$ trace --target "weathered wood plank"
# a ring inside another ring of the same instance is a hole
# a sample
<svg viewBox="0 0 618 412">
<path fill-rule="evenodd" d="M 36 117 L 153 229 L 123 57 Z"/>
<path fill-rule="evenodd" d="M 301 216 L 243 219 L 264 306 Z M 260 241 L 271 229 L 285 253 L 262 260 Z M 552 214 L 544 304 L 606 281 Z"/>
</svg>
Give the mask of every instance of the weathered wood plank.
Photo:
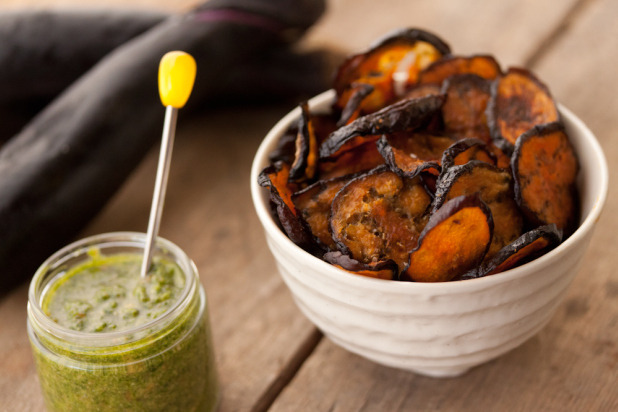
<svg viewBox="0 0 618 412">
<path fill-rule="evenodd" d="M 614 137 L 618 124 L 615 114 L 615 92 L 618 88 L 614 68 L 618 61 L 618 27 L 613 23 L 618 11 L 618 3 L 608 0 L 599 0 L 583 5 L 564 30 L 536 61 L 534 69 L 550 86 L 557 99 L 575 111 L 596 132 L 610 163 L 610 191 L 608 201 L 581 271 L 549 325 L 536 336 L 520 347 L 497 360 L 476 368 L 460 378 L 436 380 L 380 366 L 348 353 L 325 338 L 291 383 L 273 405 L 272 411 L 303 410 L 353 411 L 386 410 L 392 411 L 415 410 L 542 410 L 551 411 L 574 410 L 604 411 L 618 409 L 618 394 L 615 389 L 618 375 L 618 276 L 615 269 L 618 259 L 615 254 L 615 234 L 618 229 L 618 201 L 615 188 L 616 168 L 612 167 L 612 160 L 618 156 L 618 143 Z M 519 37 L 505 44 L 525 43 Z M 504 32 L 508 32 L 508 21 L 504 21 Z"/>
<path fill-rule="evenodd" d="M 0 411 L 20 411 L 29 412 L 44 410 L 43 401 L 27 335 L 26 322 L 27 285 L 24 285 L 3 298 L 0 302 L 0 348 Z"/>
<path fill-rule="evenodd" d="M 354 52 L 363 50 L 376 39 L 394 29 L 401 27 L 418 27 L 434 32 L 449 43 L 454 53 L 462 54 L 493 53 L 504 67 L 511 65 L 522 65 L 535 50 L 539 41 L 547 37 L 558 23 L 577 2 L 577 0 L 559 1 L 497 1 L 479 0 L 463 1 L 441 0 L 386 0 L 378 2 L 371 0 L 330 0 L 329 11 L 310 33 L 306 40 L 309 44 L 323 45 Z"/>
</svg>

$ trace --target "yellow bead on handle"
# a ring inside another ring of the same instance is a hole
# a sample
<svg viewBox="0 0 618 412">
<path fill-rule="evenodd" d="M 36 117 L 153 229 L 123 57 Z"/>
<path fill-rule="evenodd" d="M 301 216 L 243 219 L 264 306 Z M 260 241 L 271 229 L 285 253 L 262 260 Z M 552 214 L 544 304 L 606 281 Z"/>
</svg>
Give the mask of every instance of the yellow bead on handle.
<svg viewBox="0 0 618 412">
<path fill-rule="evenodd" d="M 178 109 L 183 107 L 186 103 L 192 91 L 196 73 L 196 63 L 193 57 L 187 53 L 180 51 L 172 51 L 165 54 L 160 61 L 159 70 L 159 92 L 162 104 L 165 106 L 171 106 Z"/>
</svg>

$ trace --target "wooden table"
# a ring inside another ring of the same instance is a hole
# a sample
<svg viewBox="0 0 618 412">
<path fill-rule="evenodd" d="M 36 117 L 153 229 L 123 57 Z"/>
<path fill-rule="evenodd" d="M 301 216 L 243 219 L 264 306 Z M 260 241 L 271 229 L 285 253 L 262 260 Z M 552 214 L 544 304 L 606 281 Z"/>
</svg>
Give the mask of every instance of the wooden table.
<svg viewBox="0 0 618 412">
<path fill-rule="evenodd" d="M 493 53 L 504 66 L 514 65 L 530 67 L 549 85 L 556 99 L 577 113 L 598 136 L 611 168 L 609 198 L 582 268 L 552 320 L 544 330 L 517 349 L 458 378 L 439 380 L 381 366 L 342 350 L 326 338 L 299 312 L 277 272 L 250 200 L 249 171 L 253 155 L 264 134 L 290 106 L 272 106 L 212 111 L 181 120 L 174 156 L 161 235 L 180 245 L 196 262 L 209 297 L 219 373 L 223 390 L 220 411 L 485 411 L 618 411 L 618 254 L 616 250 L 618 203 L 615 160 L 618 156 L 618 74 L 618 2 L 614 0 L 459 1 L 441 0 L 333 0 L 326 15 L 305 39 L 306 47 L 325 47 L 357 52 L 383 33 L 400 26 L 415 26 L 429 29 L 445 38 L 457 54 Z M 38 411 L 44 408 L 26 333 L 26 284 L 0 299 L 0 411 Z M 154 150 L 82 235 L 121 230 L 145 230 L 157 158 Z M 80 0 L 4 0 L 2 7 L 80 4 Z M 195 1 L 141 0 L 135 6 L 181 10 Z M 109 6 L 110 1 L 98 0 L 88 4 Z M 118 8 L 127 1 L 116 0 Z"/>
</svg>

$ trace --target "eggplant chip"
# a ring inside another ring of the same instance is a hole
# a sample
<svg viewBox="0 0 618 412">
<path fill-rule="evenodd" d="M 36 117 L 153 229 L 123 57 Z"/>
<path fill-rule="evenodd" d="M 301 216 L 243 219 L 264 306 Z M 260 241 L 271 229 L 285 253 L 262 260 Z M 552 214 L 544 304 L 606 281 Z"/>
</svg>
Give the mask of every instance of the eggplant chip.
<svg viewBox="0 0 618 412">
<path fill-rule="evenodd" d="M 319 146 L 332 132 L 338 128 L 337 123 L 337 119 L 334 114 L 330 113 L 311 113 L 311 123 Z"/>
<path fill-rule="evenodd" d="M 290 166 L 283 162 L 278 162 L 265 168 L 258 177 L 258 182 L 261 186 L 269 188 L 271 204 L 274 206 L 275 212 L 284 231 L 293 242 L 311 253 L 315 252 L 317 247 L 307 223 L 301 217 L 292 200 L 292 194 L 297 185 L 288 183 Z"/>
<path fill-rule="evenodd" d="M 427 220 L 426 211 L 432 200 L 419 179 L 408 179 L 400 176 L 383 166 L 355 178 L 340 190 L 333 201 L 331 209 L 330 225 L 332 236 L 340 251 L 365 264 L 390 259 L 394 260 L 401 269 L 404 265 L 409 252 L 416 244 L 419 235 Z"/>
<path fill-rule="evenodd" d="M 322 159 L 319 164 L 319 175 L 322 180 L 332 179 L 336 177 L 368 171 L 375 168 L 380 165 L 384 164 L 384 159 L 378 150 L 375 141 L 368 141 L 352 148 L 344 152 L 337 157 Z"/>
<path fill-rule="evenodd" d="M 452 56 L 448 45 L 431 33 L 416 29 L 405 29 L 388 34 L 364 52 L 350 56 L 339 67 L 333 83 L 334 100 L 321 105 L 328 113 L 310 113 L 306 103 L 301 104 L 301 118 L 287 129 L 269 156 L 271 166 L 262 171 L 258 183 L 269 188 L 272 211 L 291 240 L 312 254 L 351 273 L 378 278 L 428 282 L 466 279 L 493 274 L 527 262 L 552 248 L 575 231 L 581 212 L 575 179 L 580 165 L 560 119 L 558 108 L 547 87 L 527 69 L 513 68 L 504 71 L 491 55 Z"/>
<path fill-rule="evenodd" d="M 511 162 L 514 178 L 515 198 L 527 218 L 536 224 L 541 225 L 555 223 L 558 228 L 569 234 L 575 229 L 579 213 L 579 205 L 575 181 L 579 167 L 576 154 L 561 123 L 554 123 L 537 126 L 522 135 L 517 141 Z"/>
<path fill-rule="evenodd" d="M 426 189 L 432 198 L 432 199 L 435 197 L 437 181 L 438 176 L 437 176 L 432 173 L 426 173 L 422 171 L 421 170 L 420 177 Z"/>
<path fill-rule="evenodd" d="M 295 143 L 297 136 L 298 131 L 296 127 L 291 127 L 280 137 L 275 148 L 269 155 L 269 162 L 273 164 L 280 161 L 290 164 L 294 161 L 295 151 Z"/>
<path fill-rule="evenodd" d="M 449 137 L 432 135 L 424 133 L 393 133 L 395 134 L 384 135 L 378 140 L 377 145 L 379 151 L 385 159 L 387 165 L 394 171 L 410 178 L 414 177 L 424 170 L 436 176 L 440 173 L 440 162 L 444 150 L 453 144 L 453 139 Z"/>
<path fill-rule="evenodd" d="M 362 114 L 362 108 L 361 104 L 375 89 L 372 85 L 363 83 L 356 83 L 351 86 L 351 95 L 342 111 L 340 119 L 337 124 L 338 127 L 343 126 L 357 119 Z"/>
<path fill-rule="evenodd" d="M 333 252 L 328 252 L 322 257 L 325 261 L 339 268 L 357 275 L 387 280 L 396 280 L 398 271 L 398 265 L 392 260 L 388 260 L 366 263 L 362 263 L 346 255 L 339 251 L 331 251 Z"/>
<path fill-rule="evenodd" d="M 443 84 L 442 92 L 446 95 L 446 99 L 442 109 L 442 116 L 446 133 L 461 138 L 477 138 L 489 143 L 491 139 L 485 113 L 490 96 L 490 85 L 489 81 L 474 74 L 463 74 L 449 77 Z"/>
<path fill-rule="evenodd" d="M 317 243 L 322 246 L 325 250 L 337 250 L 336 246 L 331 236 L 329 228 L 329 220 L 331 205 L 334 198 L 338 191 L 353 177 L 349 176 L 344 176 L 338 178 L 327 180 L 321 180 L 297 192 L 292 195 L 292 200 L 297 209 L 301 214 L 304 220 L 308 224 Z"/>
<path fill-rule="evenodd" d="M 410 280 L 420 282 L 439 282 L 451 280 L 469 271 L 482 261 L 492 240 L 493 224 L 491 212 L 487 206 L 481 201 L 480 196 L 476 195 L 460 196 L 448 201 L 436 212 L 432 214 L 418 241 L 418 246 L 410 253 L 407 266 L 400 276 L 402 280 Z"/>
<path fill-rule="evenodd" d="M 494 165 L 498 164 L 496 156 L 484 142 L 478 139 L 468 138 L 456 142 L 449 147 L 443 152 L 442 157 L 441 164 L 444 169 L 448 169 L 452 166 L 457 166 L 462 165 L 472 160 L 479 160 Z"/>
<path fill-rule="evenodd" d="M 491 96 L 487 108 L 487 118 L 492 137 L 497 145 L 509 154 L 511 153 L 516 141 L 519 136 L 534 126 L 559 120 L 558 109 L 547 87 L 528 70 L 517 68 L 511 68 L 505 75 L 495 80 L 492 86 Z"/>
<path fill-rule="evenodd" d="M 441 86 L 433 84 L 415 84 L 406 90 L 405 94 L 403 98 L 405 99 L 420 98 L 425 97 L 431 95 L 438 95 L 442 94 L 441 90 Z"/>
<path fill-rule="evenodd" d="M 370 113 L 393 101 L 397 93 L 395 89 L 398 85 L 415 84 L 419 72 L 433 62 L 450 53 L 450 48 L 446 43 L 431 33 L 417 29 L 403 29 L 391 33 L 378 41 L 366 52 L 354 55 L 345 60 L 340 66 L 335 78 L 334 85 L 337 95 L 337 106 L 341 108 L 345 107 L 352 94 L 352 84 L 357 83 L 370 84 L 374 89 L 369 98 L 364 100 L 362 105 L 365 113 Z"/>
<path fill-rule="evenodd" d="M 492 243 L 487 254 L 489 258 L 503 247 L 513 241 L 523 233 L 523 217 L 514 199 L 512 182 L 512 178 L 509 172 L 498 168 L 488 163 L 477 160 L 473 160 L 461 166 L 454 166 L 444 170 L 439 179 L 432 209 L 437 211 L 446 202 L 459 196 L 477 193 L 481 199 L 491 210 L 494 226 Z"/>
<path fill-rule="evenodd" d="M 552 224 L 538 227 L 530 231 L 525 233 L 513 242 L 500 250 L 490 259 L 484 262 L 475 270 L 469 272 L 461 277 L 461 280 L 491 275 L 502 272 L 534 259 L 552 249 L 562 241 L 562 233 L 557 229 L 556 225 Z"/>
<path fill-rule="evenodd" d="M 496 164 L 498 168 L 505 169 L 510 169 L 511 156 L 506 154 L 503 150 L 496 146 L 494 142 L 489 142 L 488 147 L 494 155 L 496 159 Z"/>
<path fill-rule="evenodd" d="M 376 140 L 381 134 L 402 131 L 412 131 L 423 126 L 438 113 L 444 101 L 444 96 L 429 95 L 423 98 L 401 100 L 374 113 L 361 117 L 347 125 L 336 130 L 321 144 L 319 153 L 321 158 L 336 156 L 340 153 L 350 148 L 370 140 Z"/>
<path fill-rule="evenodd" d="M 298 124 L 294 124 L 280 138 L 275 149 L 269 155 L 269 160 L 271 164 L 281 161 L 290 164 L 294 163 L 296 156 L 296 142 L 298 138 L 299 129 Z M 311 125 L 318 145 L 337 128 L 336 124 L 336 120 L 333 114 L 318 113 L 312 114 L 310 116 Z M 302 123 L 302 119 L 298 123 Z"/>
<path fill-rule="evenodd" d="M 450 76 L 462 74 L 473 74 L 485 79 L 492 80 L 501 75 L 501 69 L 499 64 L 492 55 L 475 55 L 470 57 L 460 56 L 447 56 L 433 63 L 424 70 L 420 72 L 418 80 L 419 84 L 435 84 L 440 85 Z"/>
<path fill-rule="evenodd" d="M 301 112 L 297 136 L 295 142 L 295 158 L 290 168 L 289 177 L 290 181 L 298 182 L 309 181 L 313 180 L 316 175 L 318 160 L 318 144 L 307 102 L 304 102 L 300 104 Z"/>
</svg>

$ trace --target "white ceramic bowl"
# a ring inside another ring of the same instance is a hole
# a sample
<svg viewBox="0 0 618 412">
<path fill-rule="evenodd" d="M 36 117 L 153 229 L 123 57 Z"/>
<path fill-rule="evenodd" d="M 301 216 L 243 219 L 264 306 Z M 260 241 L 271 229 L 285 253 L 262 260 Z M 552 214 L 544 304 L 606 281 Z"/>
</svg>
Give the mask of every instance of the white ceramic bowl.
<svg viewBox="0 0 618 412">
<path fill-rule="evenodd" d="M 290 290 L 298 307 L 332 341 L 352 352 L 381 364 L 436 377 L 456 376 L 475 366 L 495 358 L 516 347 L 534 335 L 548 322 L 577 272 L 606 198 L 608 183 L 607 165 L 602 150 L 591 131 L 573 114 L 564 107 L 559 107 L 571 140 L 578 154 L 581 166 L 578 182 L 581 199 L 582 215 L 580 225 L 576 232 L 554 250 L 531 262 L 500 274 L 477 279 L 443 283 L 418 283 L 389 281 L 357 276 L 341 270 L 307 253 L 293 243 L 278 227 L 270 213 L 267 190 L 257 184 L 258 173 L 268 164 L 268 155 L 288 126 L 298 119 L 300 112 L 298 107 L 280 120 L 268 134 L 257 151 L 251 170 L 251 192 L 257 214 L 264 228 L 268 245 L 275 258 L 280 274 Z M 327 111 L 334 95 L 331 90 L 317 96 L 309 102 L 312 109 Z"/>
</svg>

